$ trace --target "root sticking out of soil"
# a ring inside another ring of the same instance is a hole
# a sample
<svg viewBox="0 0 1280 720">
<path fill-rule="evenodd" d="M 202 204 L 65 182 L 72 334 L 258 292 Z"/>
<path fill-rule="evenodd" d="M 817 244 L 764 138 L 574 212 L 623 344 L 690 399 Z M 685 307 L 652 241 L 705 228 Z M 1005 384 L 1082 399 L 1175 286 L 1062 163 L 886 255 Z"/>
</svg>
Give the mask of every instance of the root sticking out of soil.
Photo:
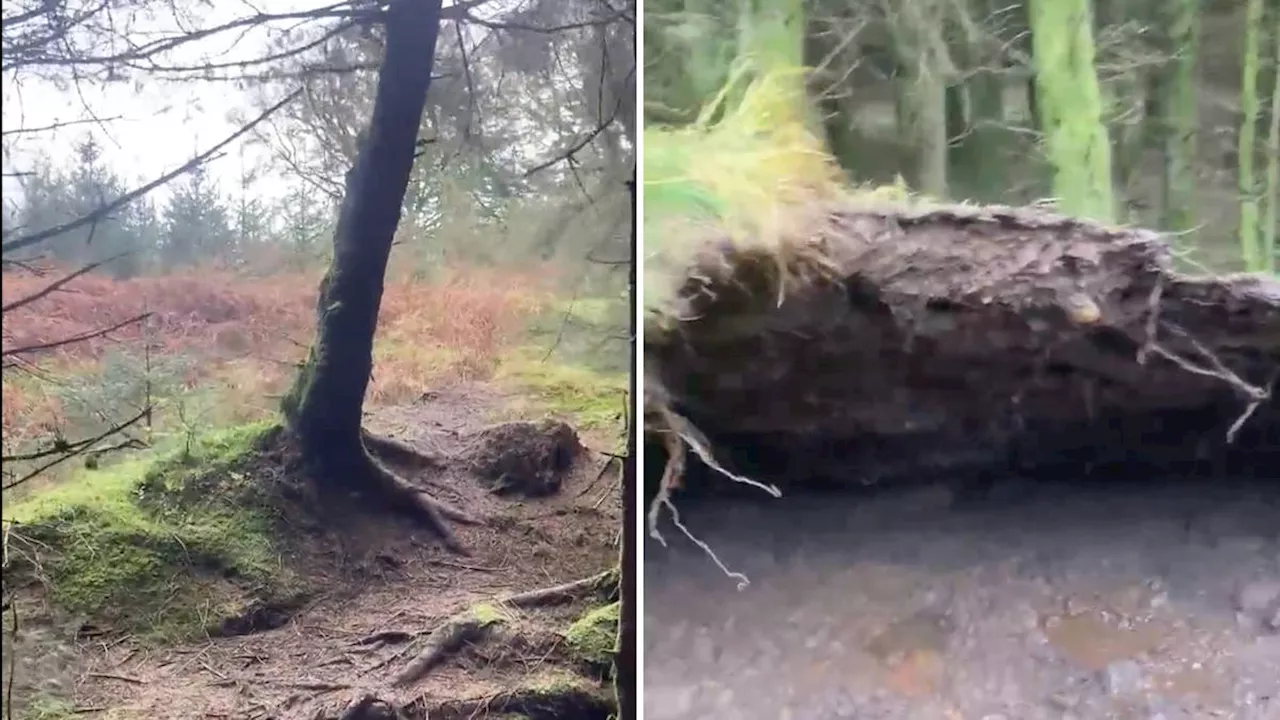
<svg viewBox="0 0 1280 720">
<path fill-rule="evenodd" d="M 1166 466 L 1190 462 L 1249 468 L 1274 467 L 1280 460 L 1280 409 L 1272 396 L 1280 373 L 1280 281 L 1264 277 L 1189 278 L 1173 271 L 1170 250 L 1156 233 L 1110 227 L 1035 210 L 994 207 L 833 207 L 805 213 L 806 222 L 776 244 L 709 243 L 692 261 L 669 301 L 652 310 L 645 333 L 647 441 L 666 457 L 666 471 L 649 490 L 651 535 L 664 508 L 684 532 L 671 497 L 676 490 L 763 490 L 775 496 L 789 488 L 855 488 L 942 476 L 1031 473 L 1066 462 L 1087 468 L 1122 461 Z M 684 476 L 686 455 L 695 455 L 711 471 L 697 489 Z"/>
<path fill-rule="evenodd" d="M 615 598 L 619 580 L 618 570 L 615 568 L 590 577 L 559 585 L 524 592 L 509 596 L 502 600 L 502 604 L 520 608 L 528 608 L 571 603 L 592 595 L 602 595 L 609 599 Z"/>
<path fill-rule="evenodd" d="M 472 467 L 477 434 L 431 432 L 415 412 L 441 416 L 439 402 L 428 409 L 395 408 L 385 414 L 410 432 L 390 441 L 381 412 L 372 414 L 360 471 L 381 484 L 355 494 L 347 482 L 316 481 L 303 465 L 294 438 L 279 428 L 259 426 L 198 447 L 188 456 L 104 470 L 6 511 L 20 521 L 9 534 L 4 594 L 23 612 L 23 638 L 42 636 L 65 647 L 56 688 L 39 687 L 40 647 L 25 647 L 15 675 L 26 706 L 57 696 L 75 708 L 122 708 L 120 717 L 176 720 L 216 712 L 233 718 L 265 713 L 281 718 L 362 717 L 457 717 L 481 707 L 535 717 L 606 717 L 594 711 L 612 703 L 607 686 L 564 639 L 568 628 L 617 590 L 615 544 L 620 502 L 599 506 L 579 494 L 592 473 L 571 463 L 556 482 L 574 490 L 513 503 L 486 489 Z M 414 501 L 456 524 L 450 544 L 471 554 L 464 563 L 444 554 L 418 518 L 387 513 L 387 497 Z M 527 595 L 519 591 L 534 584 L 550 589 Z M 542 681 L 547 677 L 567 678 L 564 688 Z M 491 432 L 485 436 L 493 453 L 499 449 Z M 458 412 L 471 415 L 475 397 Z M 428 697 L 417 687 L 430 677 Z"/>
<path fill-rule="evenodd" d="M 597 688 L 583 686 L 574 681 L 566 682 L 555 677 L 539 685 L 517 688 L 482 697 L 434 702 L 419 701 L 412 706 L 398 709 L 395 704 L 372 694 L 365 695 L 353 702 L 339 714 L 331 717 L 337 720 L 464 720 L 481 717 L 533 720 L 603 720 L 615 716 L 616 708 L 611 699 Z"/>
<path fill-rule="evenodd" d="M 416 682 L 430 671 L 469 644 L 476 644 L 484 640 L 492 628 L 502 623 L 505 619 L 501 612 L 489 606 L 477 606 L 462 616 L 451 618 L 431 633 L 425 642 L 425 646 L 392 680 L 392 685 L 403 686 Z"/>
</svg>

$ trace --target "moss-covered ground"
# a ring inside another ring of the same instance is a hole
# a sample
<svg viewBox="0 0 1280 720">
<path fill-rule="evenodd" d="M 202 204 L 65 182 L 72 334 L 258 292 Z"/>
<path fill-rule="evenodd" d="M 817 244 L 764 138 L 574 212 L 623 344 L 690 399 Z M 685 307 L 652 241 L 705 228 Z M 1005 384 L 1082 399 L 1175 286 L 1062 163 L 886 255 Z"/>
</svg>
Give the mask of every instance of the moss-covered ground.
<svg viewBox="0 0 1280 720">
<path fill-rule="evenodd" d="M 39 585 L 53 609 L 78 616 L 95 625 L 159 640 L 176 641 L 215 631 L 219 622 L 253 605 L 295 602 L 305 585 L 281 559 L 272 492 L 255 472 L 259 450 L 274 437 L 279 428 L 269 423 L 256 423 L 209 434 L 193 443 L 154 458 L 129 460 L 97 470 L 82 470 L 65 481 L 5 507 L 7 558 L 15 580 Z"/>
</svg>

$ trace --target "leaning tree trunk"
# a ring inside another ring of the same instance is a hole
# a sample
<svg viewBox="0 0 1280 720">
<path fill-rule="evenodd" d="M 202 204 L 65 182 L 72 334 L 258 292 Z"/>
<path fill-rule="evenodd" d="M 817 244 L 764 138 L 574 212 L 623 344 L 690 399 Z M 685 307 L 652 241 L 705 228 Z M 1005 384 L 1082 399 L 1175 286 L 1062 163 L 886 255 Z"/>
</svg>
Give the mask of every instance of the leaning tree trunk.
<svg viewBox="0 0 1280 720">
<path fill-rule="evenodd" d="M 1263 261 L 1258 223 L 1258 189 L 1255 175 L 1254 160 L 1256 153 L 1256 128 L 1259 112 L 1257 85 L 1259 67 L 1263 12 L 1263 0 L 1247 0 L 1242 72 L 1241 99 L 1241 124 L 1238 136 L 1238 187 L 1240 204 L 1238 234 L 1239 242 L 1246 270 L 1254 271 L 1263 269 Z"/>
<path fill-rule="evenodd" d="M 1061 209 L 1068 213 L 1111 222 L 1115 217 L 1110 152 L 1107 131 L 1102 119 L 1102 99 L 1094 63 L 1094 48 L 1089 0 L 1029 0 L 1029 5 L 1037 104 L 1047 155 L 1053 174 L 1053 190 Z"/>
<path fill-rule="evenodd" d="M 452 548 L 459 549 L 441 515 L 462 519 L 463 515 L 427 497 L 375 461 L 368 453 L 362 428 L 362 406 L 372 370 L 373 345 L 387 265 L 413 163 L 415 145 L 431 77 L 442 0 L 394 0 L 388 9 L 386 46 L 367 135 L 350 172 L 334 238 L 333 260 L 320 286 L 316 337 L 309 354 L 282 406 L 286 422 L 298 441 L 304 458 L 318 480 L 365 491 L 387 500 L 392 506 L 413 513 L 438 529 Z"/>
</svg>

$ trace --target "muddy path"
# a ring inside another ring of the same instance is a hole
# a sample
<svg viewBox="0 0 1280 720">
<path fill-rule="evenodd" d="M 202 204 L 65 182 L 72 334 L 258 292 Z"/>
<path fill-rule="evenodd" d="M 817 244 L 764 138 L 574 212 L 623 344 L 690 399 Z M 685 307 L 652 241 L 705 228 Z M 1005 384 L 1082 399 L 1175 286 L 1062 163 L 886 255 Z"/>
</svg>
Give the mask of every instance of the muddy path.
<svg viewBox="0 0 1280 720">
<path fill-rule="evenodd" d="M 647 543 L 645 583 L 645 712 L 651 720 L 786 718 L 792 720 L 907 718 L 923 720 L 1155 719 L 1227 718 L 1273 720 L 1280 717 L 1280 482 L 1198 478 L 1155 483 L 1132 478 L 1118 487 L 1098 484 L 1002 482 L 985 503 L 952 507 L 949 491 L 939 488 L 895 492 L 872 498 L 811 497 L 683 507 L 682 519 L 729 567 L 749 575 L 751 585 L 741 590 L 668 523 L 669 548 Z"/>
</svg>

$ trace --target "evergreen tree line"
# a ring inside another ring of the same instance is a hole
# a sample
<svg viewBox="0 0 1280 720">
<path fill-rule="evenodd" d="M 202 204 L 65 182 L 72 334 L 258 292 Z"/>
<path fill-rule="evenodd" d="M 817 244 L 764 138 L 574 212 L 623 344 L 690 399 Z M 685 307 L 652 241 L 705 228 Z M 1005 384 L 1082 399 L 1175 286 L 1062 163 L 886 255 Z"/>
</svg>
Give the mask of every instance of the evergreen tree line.
<svg viewBox="0 0 1280 720">
<path fill-rule="evenodd" d="M 297 188 L 273 202 L 254 196 L 248 184 L 226 193 L 206 167 L 200 166 L 166 185 L 167 197 L 159 200 L 148 194 L 116 209 L 96 223 L 60 234 L 40 246 L 41 257 L 71 268 L 109 259 L 102 270 L 120 278 L 200 266 L 241 266 L 271 250 L 303 263 L 318 256 L 326 246 L 333 216 L 332 201 Z M 95 212 L 142 183 L 124 177 L 104 160 L 100 145 L 90 134 L 77 143 L 70 166 L 60 167 L 47 158 L 40 159 L 19 177 L 21 191 L 6 198 L 3 219 L 5 236 L 55 228 Z"/>
<path fill-rule="evenodd" d="M 1162 229 L 1205 264 L 1222 269 L 1274 270 L 1280 193 L 1280 101 L 1276 69 L 1280 59 L 1280 3 L 1275 0 L 924 0 L 788 0 L 772 3 L 732 0 L 652 0 L 646 4 L 645 122 L 652 125 L 685 125 L 724 84 L 734 61 L 746 54 L 765 67 L 811 67 L 808 96 L 816 126 L 852 183 L 883 184 L 903 179 L 911 189 L 934 198 L 1012 204 L 1047 203 L 1071 214 Z"/>
</svg>

